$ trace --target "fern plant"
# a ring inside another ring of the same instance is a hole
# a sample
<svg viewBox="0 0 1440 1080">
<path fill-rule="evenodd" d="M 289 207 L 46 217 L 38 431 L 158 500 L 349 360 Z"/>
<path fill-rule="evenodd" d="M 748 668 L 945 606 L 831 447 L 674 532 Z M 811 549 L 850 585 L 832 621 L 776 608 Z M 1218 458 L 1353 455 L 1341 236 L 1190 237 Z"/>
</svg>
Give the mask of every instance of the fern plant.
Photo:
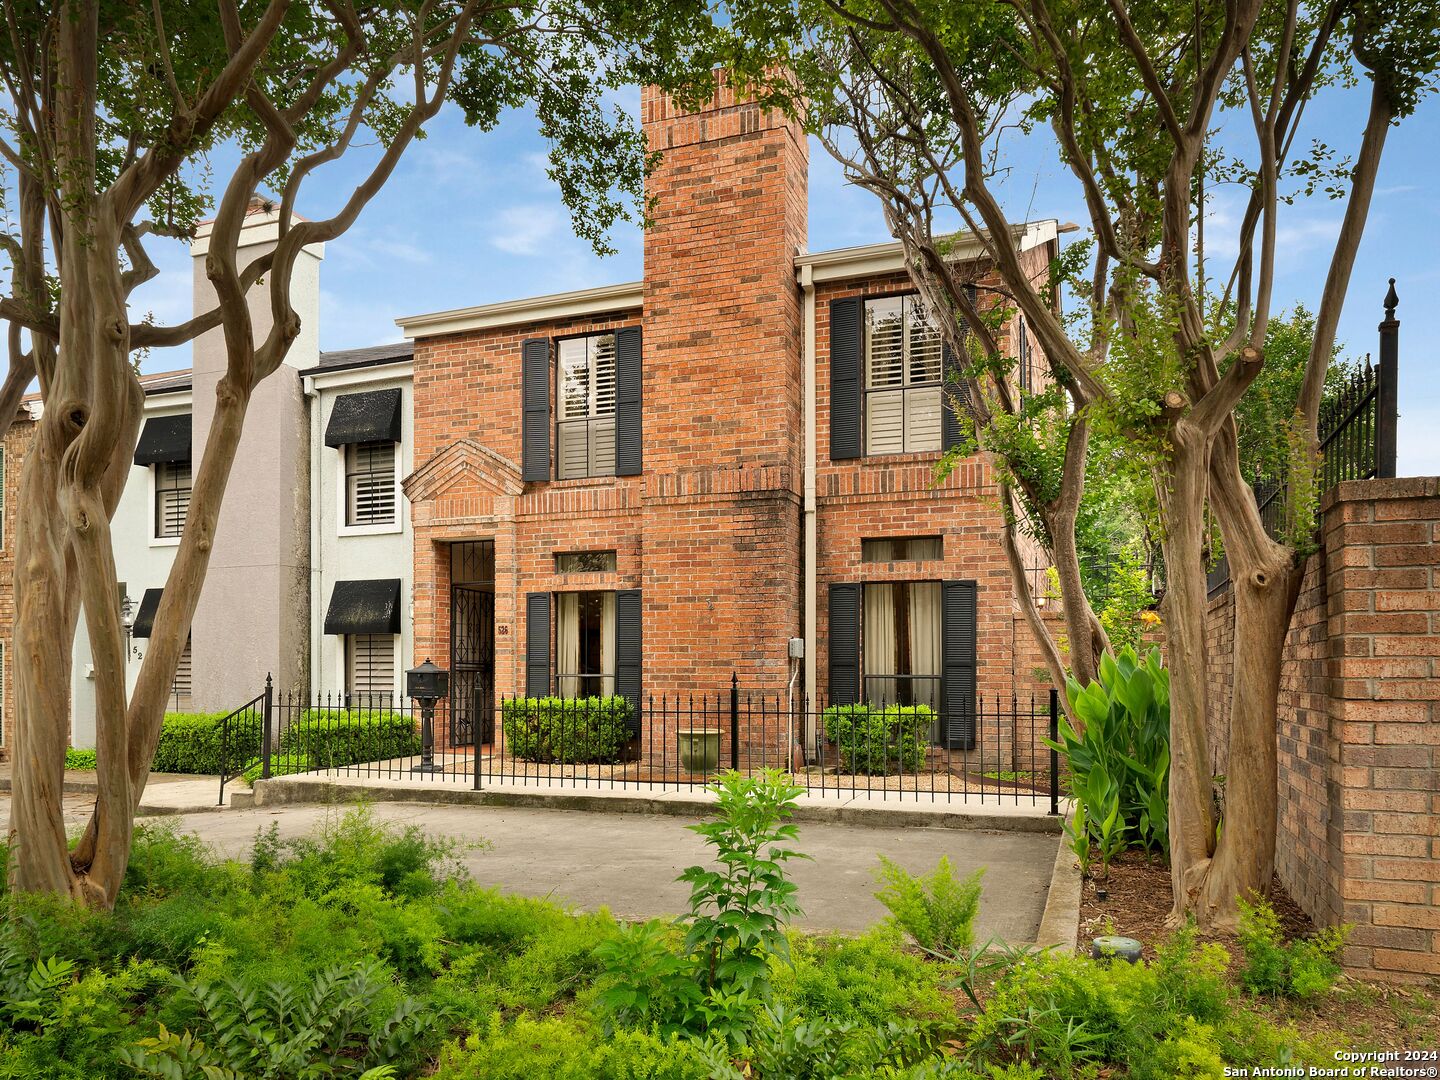
<svg viewBox="0 0 1440 1080">
<path fill-rule="evenodd" d="M 963 879 L 957 877 L 947 857 L 942 856 L 934 870 L 925 875 L 914 875 L 883 855 L 879 855 L 881 867 L 874 872 L 883 887 L 874 895 L 890 912 L 890 922 L 906 934 L 923 950 L 948 958 L 965 955 L 974 945 L 974 923 L 979 911 L 983 867 Z"/>
<path fill-rule="evenodd" d="M 363 1080 L 380 1080 L 397 1075 L 392 1063 L 412 1058 L 435 1021 L 435 1014 L 410 997 L 400 1001 L 387 1017 L 373 1019 L 374 1000 L 390 986 L 377 964 L 363 963 L 348 969 L 338 966 L 322 971 L 307 985 L 298 988 L 276 981 L 258 985 L 237 979 L 193 984 L 181 978 L 180 985 L 199 1011 L 199 1032 L 174 1033 L 161 1025 L 157 1035 L 120 1050 L 121 1058 L 143 1075 L 168 1080 L 203 1077 L 207 1080 L 317 1080 L 321 1078 L 358 1076 Z"/>
</svg>

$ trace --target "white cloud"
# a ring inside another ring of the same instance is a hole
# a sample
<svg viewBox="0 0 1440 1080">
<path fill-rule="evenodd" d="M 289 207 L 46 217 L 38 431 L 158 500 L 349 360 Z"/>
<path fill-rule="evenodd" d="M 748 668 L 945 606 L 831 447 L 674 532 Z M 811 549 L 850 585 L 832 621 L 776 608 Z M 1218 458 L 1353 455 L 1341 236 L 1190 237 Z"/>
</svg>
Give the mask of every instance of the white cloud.
<svg viewBox="0 0 1440 1080">
<path fill-rule="evenodd" d="M 489 239 L 492 246 L 508 254 L 526 256 L 539 254 L 550 246 L 559 237 L 569 238 L 568 219 L 555 208 L 542 205 L 523 205 L 501 209 L 496 216 Z"/>
</svg>

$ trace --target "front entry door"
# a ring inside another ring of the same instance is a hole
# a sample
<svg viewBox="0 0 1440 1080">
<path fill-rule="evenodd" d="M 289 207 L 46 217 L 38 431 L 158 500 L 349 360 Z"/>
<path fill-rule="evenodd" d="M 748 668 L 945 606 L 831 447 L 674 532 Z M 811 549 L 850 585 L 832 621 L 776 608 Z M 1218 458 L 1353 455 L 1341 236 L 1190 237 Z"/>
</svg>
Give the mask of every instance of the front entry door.
<svg viewBox="0 0 1440 1080">
<path fill-rule="evenodd" d="M 494 588 L 488 585 L 458 584 L 451 588 L 451 707 L 453 739 L 458 746 L 478 742 L 483 745 L 493 743 L 495 722 L 494 679 Z"/>
</svg>

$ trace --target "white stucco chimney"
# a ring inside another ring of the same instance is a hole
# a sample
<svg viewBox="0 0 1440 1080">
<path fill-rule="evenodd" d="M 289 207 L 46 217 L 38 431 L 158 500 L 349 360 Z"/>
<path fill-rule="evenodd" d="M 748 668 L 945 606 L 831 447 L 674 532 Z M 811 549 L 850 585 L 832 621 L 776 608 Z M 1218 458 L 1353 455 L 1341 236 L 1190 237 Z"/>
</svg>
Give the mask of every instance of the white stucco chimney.
<svg viewBox="0 0 1440 1080">
<path fill-rule="evenodd" d="M 208 711 L 233 709 L 261 692 L 266 674 L 273 673 L 277 688 L 303 690 L 308 687 L 310 493 L 308 419 L 298 371 L 317 365 L 319 356 L 319 271 L 324 245 L 314 245 L 298 256 L 291 283 L 291 303 L 300 318 L 300 333 L 280 368 L 258 386 L 250 402 L 238 453 L 221 510 L 214 550 L 192 630 L 194 708 Z M 193 353 L 193 464 L 199 469 L 214 411 L 215 387 L 228 366 L 223 332 L 217 328 L 195 339 Z M 273 248 L 278 235 L 278 215 L 272 203 L 256 199 L 241 233 L 240 260 L 243 266 Z M 210 233 L 208 223 L 200 226 L 192 246 L 194 310 L 198 313 L 214 306 L 216 296 L 204 269 Z M 256 341 L 263 341 L 271 326 L 268 279 L 263 277 L 248 294 Z"/>
</svg>

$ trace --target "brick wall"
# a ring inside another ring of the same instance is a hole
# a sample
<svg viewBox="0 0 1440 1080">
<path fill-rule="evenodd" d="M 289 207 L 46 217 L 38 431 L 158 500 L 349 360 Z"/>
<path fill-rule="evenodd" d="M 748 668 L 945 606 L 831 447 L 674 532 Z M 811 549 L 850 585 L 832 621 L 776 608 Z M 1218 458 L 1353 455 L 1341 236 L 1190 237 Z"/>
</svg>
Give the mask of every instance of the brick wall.
<svg viewBox="0 0 1440 1080">
<path fill-rule="evenodd" d="M 1414 478 L 1343 483 L 1324 500 L 1321 550 L 1311 557 L 1286 645 L 1278 723 L 1280 818 L 1276 869 L 1288 891 L 1318 924 L 1354 926 L 1344 960 L 1352 969 L 1395 978 L 1422 979 L 1440 972 L 1440 669 L 1440 478 Z M 1224 762 L 1231 610 L 1228 591 L 1210 602 L 1209 618 L 1212 758 Z"/>
<path fill-rule="evenodd" d="M 8 761 L 12 746 L 14 717 L 13 644 L 15 611 L 14 600 L 14 541 L 21 469 L 25 456 L 33 442 L 36 426 L 23 411 L 3 435 L 3 473 L 0 477 L 0 488 L 3 492 L 3 514 L 0 518 L 0 657 L 0 683 L 4 687 L 0 697 L 0 761 Z"/>
</svg>

